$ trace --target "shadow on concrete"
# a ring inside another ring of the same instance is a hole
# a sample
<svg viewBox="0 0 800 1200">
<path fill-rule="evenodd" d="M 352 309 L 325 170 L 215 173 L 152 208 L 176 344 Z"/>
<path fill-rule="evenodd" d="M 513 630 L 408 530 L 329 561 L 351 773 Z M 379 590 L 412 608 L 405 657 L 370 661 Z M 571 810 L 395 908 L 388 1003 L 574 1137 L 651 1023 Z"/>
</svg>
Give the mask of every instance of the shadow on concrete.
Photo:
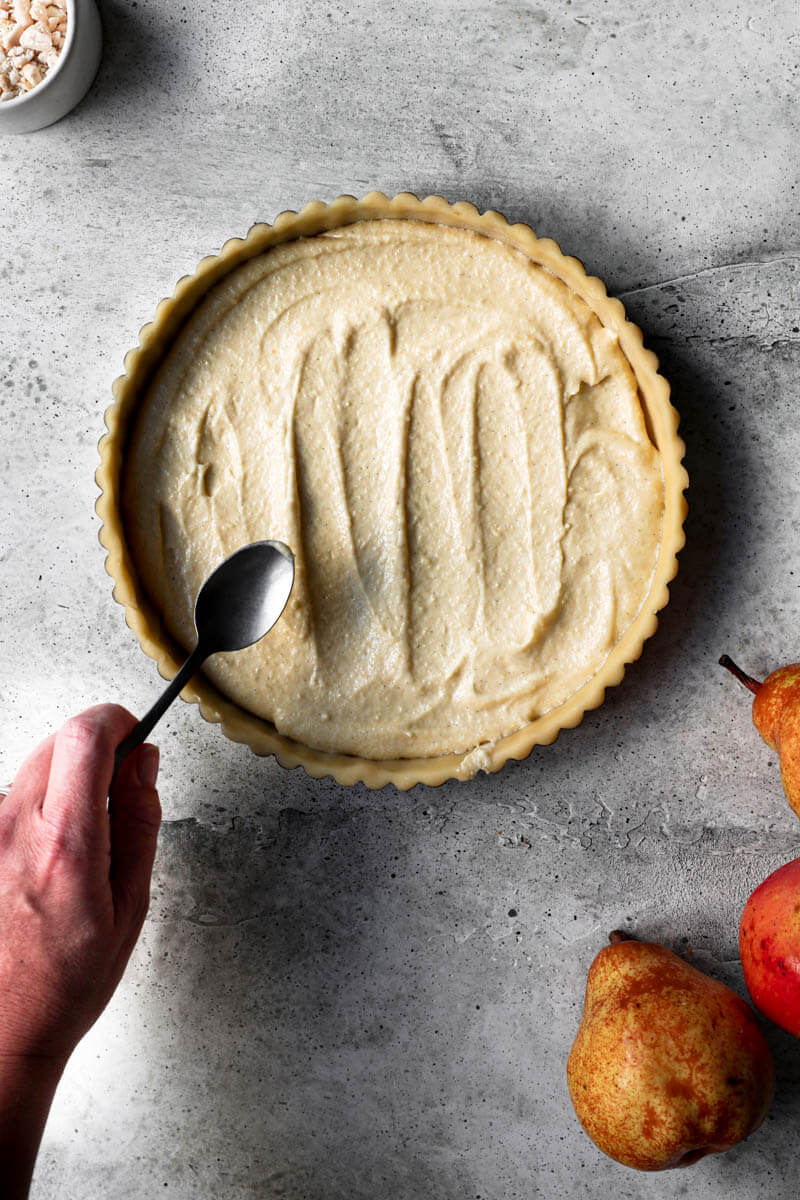
<svg viewBox="0 0 800 1200">
<path fill-rule="evenodd" d="M 80 108 L 111 104 L 116 115 L 120 101 L 126 105 L 148 104 L 148 95 L 155 85 L 162 92 L 172 78 L 181 78 L 180 59 L 183 53 L 182 39 L 175 37 L 174 30 L 164 19 L 164 9 L 146 3 L 126 4 L 116 0 L 98 0 L 103 30 L 103 53 L 98 75 Z"/>
<path fill-rule="evenodd" d="M 380 1195 L 433 1195 L 441 1185 L 441 1153 L 453 1164 L 452 1196 L 465 1193 L 472 1174 L 458 1165 L 458 1147 L 451 1147 L 455 1110 L 476 1108 L 470 1124 L 488 1112 L 465 1095 L 463 1075 L 482 1088 L 495 1060 L 488 1059 L 479 1085 L 468 1046 L 485 982 L 442 970 L 441 943 L 455 945 L 446 918 L 461 919 L 462 904 L 437 898 L 435 916 L 424 906 L 425 882 L 437 886 L 430 860 L 417 861 L 388 805 L 370 807 L 310 812 L 287 808 L 248 820 L 232 818 L 226 831 L 183 820 L 164 826 L 148 932 L 152 965 L 149 1059 L 169 1061 L 170 1071 L 157 1101 L 165 1138 L 188 1150 L 205 1189 L 219 1185 L 254 1189 L 252 1194 L 365 1199 Z M 252 803 L 252 797 L 233 796 L 230 809 Z"/>
</svg>

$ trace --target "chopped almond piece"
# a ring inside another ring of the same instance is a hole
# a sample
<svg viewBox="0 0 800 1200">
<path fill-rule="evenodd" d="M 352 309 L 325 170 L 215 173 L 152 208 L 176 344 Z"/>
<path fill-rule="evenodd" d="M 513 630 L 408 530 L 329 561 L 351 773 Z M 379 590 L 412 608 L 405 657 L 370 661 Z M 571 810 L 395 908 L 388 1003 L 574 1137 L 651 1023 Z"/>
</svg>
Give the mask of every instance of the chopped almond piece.
<svg viewBox="0 0 800 1200">
<path fill-rule="evenodd" d="M 23 67 L 20 73 L 28 88 L 32 88 L 42 81 L 46 70 L 38 63 L 30 62 Z"/>
<path fill-rule="evenodd" d="M 51 50 L 53 45 L 49 32 L 45 33 L 36 25 L 32 25 L 25 29 L 21 35 L 19 41 L 20 45 L 42 53 Z"/>
</svg>

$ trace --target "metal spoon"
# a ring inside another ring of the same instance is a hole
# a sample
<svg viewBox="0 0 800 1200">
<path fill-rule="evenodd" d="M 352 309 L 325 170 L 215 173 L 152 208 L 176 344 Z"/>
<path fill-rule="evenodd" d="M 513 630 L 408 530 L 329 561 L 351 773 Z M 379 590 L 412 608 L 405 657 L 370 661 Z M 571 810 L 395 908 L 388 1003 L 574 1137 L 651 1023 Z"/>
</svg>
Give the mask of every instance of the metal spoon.
<svg viewBox="0 0 800 1200">
<path fill-rule="evenodd" d="M 196 646 L 161 696 L 116 750 L 113 780 L 122 762 L 131 751 L 142 743 L 169 706 L 198 670 L 207 657 L 215 653 L 240 650 L 259 640 L 274 626 L 286 606 L 294 581 L 294 558 L 291 550 L 281 541 L 261 541 L 249 544 L 226 558 L 205 581 L 197 595 L 194 616 L 197 638 Z"/>
</svg>

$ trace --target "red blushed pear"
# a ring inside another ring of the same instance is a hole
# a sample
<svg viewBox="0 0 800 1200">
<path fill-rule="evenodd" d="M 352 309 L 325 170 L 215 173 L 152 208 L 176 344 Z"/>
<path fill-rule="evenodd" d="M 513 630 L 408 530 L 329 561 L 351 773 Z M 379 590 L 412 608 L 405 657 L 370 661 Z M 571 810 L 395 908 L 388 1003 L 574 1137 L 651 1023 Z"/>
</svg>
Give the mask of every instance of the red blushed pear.
<svg viewBox="0 0 800 1200">
<path fill-rule="evenodd" d="M 789 803 L 796 815 L 800 818 L 800 664 L 792 664 L 778 669 L 767 676 L 763 683 L 746 674 L 725 654 L 718 661 L 754 694 L 752 714 L 754 725 L 766 743 L 779 754 L 782 784 Z"/>
<path fill-rule="evenodd" d="M 740 923 L 739 940 L 741 962 L 747 988 L 756 1007 L 774 1023 L 795 1036 L 800 1037 L 800 859 L 795 859 L 774 872 L 755 890 L 746 903 Z"/>
<path fill-rule="evenodd" d="M 751 1007 L 728 987 L 702 973 L 663 946 L 635 940 L 617 930 L 593 961 L 587 980 L 584 1013 L 567 1065 L 567 1081 L 575 1110 L 588 1135 L 603 1152 L 629 1167 L 650 1171 L 690 1165 L 706 1155 L 726 1151 L 752 1133 L 765 1118 L 774 1092 L 774 1068 L 770 1052 Z"/>
</svg>

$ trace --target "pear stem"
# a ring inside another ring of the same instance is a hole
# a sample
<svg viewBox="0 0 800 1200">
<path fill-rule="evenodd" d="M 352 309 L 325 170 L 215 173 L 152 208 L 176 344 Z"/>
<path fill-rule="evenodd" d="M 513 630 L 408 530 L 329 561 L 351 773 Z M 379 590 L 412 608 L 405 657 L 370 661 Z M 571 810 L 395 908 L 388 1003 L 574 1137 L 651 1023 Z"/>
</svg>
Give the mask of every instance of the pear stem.
<svg viewBox="0 0 800 1200">
<path fill-rule="evenodd" d="M 608 935 L 610 944 L 614 945 L 631 940 L 635 940 L 632 935 L 623 930 L 615 929 Z"/>
<path fill-rule="evenodd" d="M 758 693 L 762 685 L 761 682 L 746 674 L 727 654 L 723 654 L 718 661 L 720 665 L 724 667 L 734 675 L 734 677 L 754 694 Z"/>
</svg>

